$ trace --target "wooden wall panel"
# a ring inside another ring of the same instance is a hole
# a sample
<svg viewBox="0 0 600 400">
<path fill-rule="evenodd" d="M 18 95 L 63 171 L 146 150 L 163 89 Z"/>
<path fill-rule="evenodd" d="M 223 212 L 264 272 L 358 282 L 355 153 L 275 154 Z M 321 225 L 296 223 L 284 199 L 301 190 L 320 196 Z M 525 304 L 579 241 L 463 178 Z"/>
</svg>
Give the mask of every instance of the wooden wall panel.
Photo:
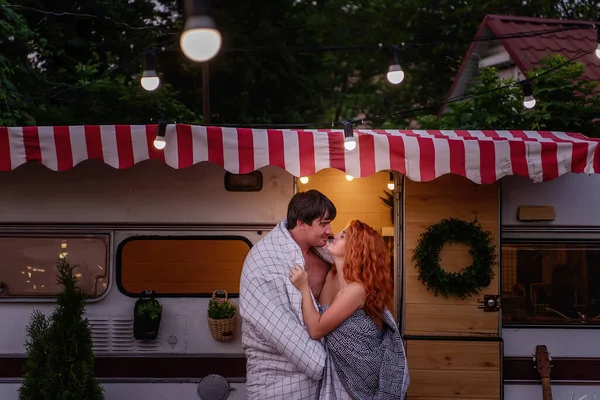
<svg viewBox="0 0 600 400">
<path fill-rule="evenodd" d="M 494 266 L 495 278 L 490 286 L 475 296 L 462 300 L 457 297 L 434 296 L 418 279 L 418 272 L 412 259 L 413 254 L 421 234 L 430 225 L 436 224 L 445 218 L 453 217 L 468 221 L 478 219 L 484 229 L 492 232 L 494 244 L 498 247 L 499 227 L 499 190 L 497 184 L 483 186 L 475 184 L 465 178 L 454 175 L 446 175 L 430 182 L 416 183 L 407 179 L 405 183 L 405 266 L 404 274 L 405 298 L 405 335 L 430 335 L 451 336 L 474 335 L 495 336 L 498 331 L 498 313 L 485 313 L 478 307 L 478 299 L 482 299 L 484 294 L 498 294 L 498 265 Z M 444 246 L 440 257 L 442 267 L 449 271 L 458 271 L 471 263 L 468 246 L 463 244 Z"/>
<path fill-rule="evenodd" d="M 501 383 L 500 364 L 501 350 L 500 343 L 462 340 L 417 340 L 418 335 L 435 336 L 498 336 L 498 314 L 493 312 L 487 313 L 478 308 L 478 299 L 482 299 L 484 294 L 499 294 L 498 265 L 494 266 L 495 276 L 490 285 L 478 294 L 463 300 L 455 296 L 448 297 L 436 296 L 420 281 L 412 257 L 421 235 L 428 226 L 438 223 L 445 218 L 453 217 L 468 221 L 478 219 L 483 229 L 491 232 L 494 244 L 498 247 L 499 229 L 499 198 L 498 185 L 480 186 L 456 175 L 446 175 L 431 182 L 417 183 L 405 180 L 405 220 L 404 308 L 404 333 L 413 337 L 407 341 L 408 363 L 411 379 L 408 395 L 409 400 L 469 399 L 474 400 L 499 399 Z M 445 246 L 440 255 L 441 265 L 446 271 L 457 272 L 472 262 L 468 245 L 458 243 Z"/>
<path fill-rule="evenodd" d="M 407 352 L 409 369 L 411 381 L 407 397 L 411 400 L 472 399 L 500 399 L 500 342 L 484 342 L 420 340 L 409 340 L 407 344 Z"/>
</svg>

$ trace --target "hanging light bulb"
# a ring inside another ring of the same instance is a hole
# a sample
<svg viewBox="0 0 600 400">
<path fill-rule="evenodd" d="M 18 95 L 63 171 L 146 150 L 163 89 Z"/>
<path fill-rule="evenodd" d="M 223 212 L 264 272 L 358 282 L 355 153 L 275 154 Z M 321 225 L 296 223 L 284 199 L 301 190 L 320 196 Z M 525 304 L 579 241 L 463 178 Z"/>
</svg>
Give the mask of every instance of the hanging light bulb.
<svg viewBox="0 0 600 400">
<path fill-rule="evenodd" d="M 395 45 L 390 48 L 391 54 L 391 60 L 388 71 L 387 76 L 388 81 L 393 84 L 398 84 L 402 82 L 404 78 L 404 74 L 398 60 L 398 50 L 400 49 Z"/>
<path fill-rule="evenodd" d="M 157 89 L 160 83 L 160 80 L 155 70 L 156 60 L 155 52 L 152 50 L 146 50 L 144 53 L 144 68 L 141 80 L 141 85 L 145 90 L 150 91 Z"/>
<path fill-rule="evenodd" d="M 308 183 L 309 179 L 308 177 L 300 177 L 300 180 L 299 178 L 300 183 L 304 184 Z"/>
<path fill-rule="evenodd" d="M 153 143 L 154 147 L 157 149 L 161 150 L 165 148 L 166 144 L 166 138 L 165 140 L 166 132 L 166 122 L 162 121 L 158 122 L 156 137 Z"/>
<path fill-rule="evenodd" d="M 532 90 L 531 84 L 529 80 L 525 80 L 522 84 L 523 86 L 523 90 L 524 98 L 523 103 L 524 107 L 530 109 L 534 107 L 536 103 L 536 101 L 533 95 Z"/>
<path fill-rule="evenodd" d="M 351 181 L 355 178 L 354 177 L 348 174 L 345 175 L 346 180 Z"/>
<path fill-rule="evenodd" d="M 600 58 L 600 27 L 597 26 L 596 28 L 597 34 L 597 47 L 595 51 L 596 56 L 599 58 Z"/>
<path fill-rule="evenodd" d="M 391 171 L 389 174 L 389 180 L 387 184 L 388 189 L 393 191 L 395 187 L 394 178 L 393 174 Z"/>
<path fill-rule="evenodd" d="M 197 62 L 204 62 L 213 58 L 219 51 L 221 47 L 222 38 L 220 33 L 217 29 L 214 21 L 208 14 L 208 0 L 186 0 L 185 7 L 187 16 L 183 31 L 180 38 L 180 45 L 183 52 L 187 58 Z"/>
<path fill-rule="evenodd" d="M 351 151 L 355 149 L 357 145 L 355 136 L 354 135 L 352 122 L 348 121 L 343 124 L 344 126 L 344 146 L 346 150 Z"/>
</svg>

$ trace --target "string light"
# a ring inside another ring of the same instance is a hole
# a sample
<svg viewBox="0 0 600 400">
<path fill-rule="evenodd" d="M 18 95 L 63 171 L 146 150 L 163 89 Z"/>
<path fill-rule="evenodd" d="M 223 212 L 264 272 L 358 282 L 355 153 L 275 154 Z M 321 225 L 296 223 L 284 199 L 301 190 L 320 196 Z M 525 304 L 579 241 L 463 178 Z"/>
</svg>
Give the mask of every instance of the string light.
<svg viewBox="0 0 600 400">
<path fill-rule="evenodd" d="M 355 178 L 354 177 L 348 174 L 346 174 L 345 177 L 347 181 L 351 181 Z"/>
<path fill-rule="evenodd" d="M 523 103 L 524 107 L 530 109 L 534 107 L 536 103 L 536 101 L 533 95 L 532 90 L 531 83 L 529 80 L 525 80 L 522 84 L 523 91 L 524 97 Z"/>
<path fill-rule="evenodd" d="M 409 114 L 434 108 L 439 108 L 445 105 L 485 95 L 512 87 L 519 84 L 522 84 L 525 80 L 521 81 L 517 81 L 510 84 L 496 87 L 491 89 L 463 95 L 450 98 L 442 102 L 435 103 L 427 106 L 417 107 L 411 109 L 395 112 L 388 114 L 361 119 L 364 122 L 373 122 L 379 120 L 385 120 L 391 117 Z M 563 63 L 536 74 L 535 78 L 538 78 L 556 71 L 584 56 L 595 50 L 589 50 L 587 51 L 581 51 L 575 54 Z"/>
<path fill-rule="evenodd" d="M 160 121 L 157 126 L 157 131 L 155 140 L 154 140 L 153 144 L 156 149 L 161 150 L 165 148 L 166 144 L 166 122 L 162 121 Z"/>
<path fill-rule="evenodd" d="M 185 23 L 183 32 L 180 38 L 180 45 L 185 56 L 194 61 L 199 62 L 206 62 L 213 58 L 220 50 L 222 41 L 220 33 L 217 29 L 214 21 L 208 14 L 208 0 L 186 0 L 186 11 L 188 15 Z"/>
<path fill-rule="evenodd" d="M 345 121 L 347 122 L 343 123 L 344 129 L 344 145 L 345 149 L 349 151 L 353 151 L 356 148 L 357 144 L 356 139 L 354 135 L 353 128 L 353 123 L 350 121 Z"/>
<path fill-rule="evenodd" d="M 411 114 L 431 109 L 438 109 L 443 106 L 454 103 L 485 95 L 512 87 L 525 81 L 517 81 L 510 84 L 501 86 L 487 90 L 479 91 L 450 98 L 444 101 L 425 106 L 409 109 L 352 121 L 361 123 L 368 122 L 374 122 L 378 120 L 385 120 L 395 116 Z M 325 126 L 345 125 L 340 122 L 312 122 L 314 123 L 290 124 L 233 124 L 229 123 L 219 124 L 211 124 L 211 126 L 220 127 L 254 128 L 267 129 L 271 128 L 284 129 L 298 129 L 321 128 Z M 563 63 L 539 73 L 535 75 L 535 79 L 554 72 L 590 53 L 595 50 L 580 51 Z M 41 93 L 34 93 L 24 92 L 8 88 L 4 88 L 8 92 L 12 92 L 30 95 L 39 98 L 49 98 L 71 104 L 77 103 L 68 99 L 59 98 Z M 112 110 L 104 108 L 94 107 L 92 109 L 105 112 L 114 112 L 125 117 L 125 114 L 121 114 L 116 110 Z"/>
<path fill-rule="evenodd" d="M 309 178 L 307 177 L 300 177 L 300 180 L 299 178 L 300 183 L 305 184 L 307 184 L 309 180 Z"/>
<path fill-rule="evenodd" d="M 388 81 L 393 84 L 397 84 L 401 83 L 404 79 L 404 73 L 399 63 L 398 56 L 398 46 L 395 45 L 390 47 L 391 56 L 391 60 L 387 75 Z"/>
<path fill-rule="evenodd" d="M 207 0 L 186 0 L 186 10 L 188 14 L 184 30 L 180 38 L 180 44 L 184 54 L 192 59 L 194 51 L 203 53 L 200 57 L 196 57 L 198 61 L 209 60 L 219 52 L 221 45 L 221 36 L 207 10 Z M 583 23 L 573 24 L 567 27 L 563 27 L 499 35 L 480 36 L 469 40 L 440 40 L 429 43 L 408 42 L 405 46 L 419 46 L 438 45 L 444 43 L 462 43 L 530 37 L 572 30 L 595 29 L 597 33 L 597 44 L 596 48 L 572 58 L 568 62 L 594 51 L 600 59 L 600 27 L 593 23 Z M 158 26 L 146 26 L 136 27 L 120 21 L 116 21 L 106 16 L 80 13 L 46 11 L 26 6 L 2 4 L 0 8 L 19 8 L 44 14 L 49 14 L 57 16 L 67 16 L 104 19 L 133 30 L 152 29 L 161 30 L 170 35 L 176 34 L 168 32 Z M 428 106 L 388 114 L 384 116 L 372 117 L 363 121 L 371 121 L 414 112 L 448 104 L 489 93 L 496 90 L 492 90 L 453 98 L 446 101 Z M 314 52 L 355 49 L 367 49 L 374 48 L 374 46 L 330 46 L 313 49 L 295 49 L 287 48 L 283 51 Z M 397 59 L 398 46 L 390 46 L 392 61 L 387 74 L 396 73 L 396 76 L 400 76 L 401 68 L 399 64 L 394 62 L 394 55 Z M 347 134 L 345 125 L 345 148 L 350 151 L 357 147 L 353 132 L 351 138 Z M 104 75 L 92 81 L 80 86 L 67 88 L 62 91 L 86 87 L 98 81 L 112 71 L 108 71 Z M 535 106 L 535 98 L 527 96 L 527 103 L 524 107 Z M 68 99 L 62 99 L 44 94 L 39 95 L 46 97 L 50 97 L 56 100 L 68 102 Z M 228 51 L 236 51 L 249 52 L 253 49 L 228 49 Z M 304 126 L 323 126 L 323 122 L 313 124 L 300 124 Z M 194 38 L 204 36 L 207 40 L 199 42 Z M 523 84 L 523 91 L 528 86 L 521 81 L 514 84 Z M 497 89 L 499 90 L 515 85 L 511 84 Z M 18 93 L 26 93 L 11 89 L 6 90 Z M 273 48 L 266 51 L 282 51 L 279 49 Z M 561 67 L 555 68 L 546 71 L 539 76 Z M 261 124 L 265 126 L 282 126 L 281 124 L 277 125 Z M 186 43 L 197 44 L 188 48 Z M 163 140 L 162 149 L 166 145 Z M 265 47 L 258 50 L 265 51 Z M 396 64 L 398 68 L 392 68 Z M 382 48 L 381 44 L 377 47 Z"/>
<path fill-rule="evenodd" d="M 596 29 L 597 37 L 597 47 L 595 51 L 595 53 L 596 57 L 600 58 L 600 26 L 596 26 L 595 29 Z"/>
<path fill-rule="evenodd" d="M 389 172 L 389 180 L 387 184 L 388 189 L 393 191 L 395 187 L 393 172 Z"/>
<path fill-rule="evenodd" d="M 154 50 L 146 50 L 144 53 L 144 68 L 141 80 L 140 81 L 141 85 L 145 90 L 149 91 L 153 91 L 159 87 L 160 81 L 155 69 L 156 61 L 156 56 Z"/>
<path fill-rule="evenodd" d="M 519 85 L 523 85 L 528 79 L 520 81 L 516 81 L 506 85 L 502 85 L 488 90 L 484 90 L 449 98 L 447 100 L 429 105 L 376 116 L 367 118 L 363 118 L 345 122 L 334 122 L 332 123 L 320 122 L 300 124 L 211 124 L 211 126 L 222 127 L 255 128 L 266 129 L 273 128 L 280 129 L 284 128 L 291 129 L 298 128 L 296 129 L 318 128 L 329 125 L 333 127 L 337 125 L 344 126 L 345 141 L 344 146 L 348 151 L 348 147 L 355 149 L 356 145 L 352 124 L 357 123 L 374 122 L 378 120 L 385 120 L 395 116 L 410 114 L 431 109 L 438 109 L 443 106 L 496 92 Z M 579 59 L 595 50 L 589 50 L 587 51 L 580 51 L 564 62 L 556 66 L 536 74 L 532 79 L 537 79 L 541 77 L 552 73 L 574 62 Z M 354 143 L 345 144 L 353 140 Z"/>
</svg>

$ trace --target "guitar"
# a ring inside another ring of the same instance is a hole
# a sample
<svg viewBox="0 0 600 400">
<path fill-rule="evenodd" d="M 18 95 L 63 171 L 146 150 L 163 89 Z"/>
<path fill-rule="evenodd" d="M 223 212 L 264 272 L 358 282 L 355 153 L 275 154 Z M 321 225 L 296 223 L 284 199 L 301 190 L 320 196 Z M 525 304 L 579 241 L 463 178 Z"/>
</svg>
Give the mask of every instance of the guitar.
<svg viewBox="0 0 600 400">
<path fill-rule="evenodd" d="M 550 380 L 551 364 L 551 358 L 547 349 L 546 345 L 536 345 L 536 351 L 534 356 L 534 360 L 536 363 L 536 368 L 541 378 L 542 388 L 542 400 L 552 400 L 552 393 Z"/>
</svg>

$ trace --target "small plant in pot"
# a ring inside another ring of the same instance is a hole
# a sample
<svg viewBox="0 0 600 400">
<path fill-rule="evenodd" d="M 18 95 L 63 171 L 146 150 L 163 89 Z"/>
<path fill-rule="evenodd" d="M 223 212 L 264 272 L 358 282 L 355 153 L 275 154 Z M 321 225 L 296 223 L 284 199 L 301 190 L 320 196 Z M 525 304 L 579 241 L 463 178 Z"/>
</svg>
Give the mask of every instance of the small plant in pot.
<svg viewBox="0 0 600 400">
<path fill-rule="evenodd" d="M 144 292 L 143 296 L 148 294 L 152 297 L 147 298 L 143 297 L 136 301 L 134 309 L 134 338 L 138 340 L 155 340 L 158 336 L 163 307 L 161 303 L 156 300 L 153 296 L 154 292 Z"/>
<path fill-rule="evenodd" d="M 235 305 L 228 299 L 226 290 L 214 291 L 208 306 L 208 324 L 212 335 L 215 340 L 223 342 L 231 340 L 233 338 L 235 330 L 237 318 Z M 217 297 L 217 293 L 219 293 L 223 297 Z"/>
</svg>

